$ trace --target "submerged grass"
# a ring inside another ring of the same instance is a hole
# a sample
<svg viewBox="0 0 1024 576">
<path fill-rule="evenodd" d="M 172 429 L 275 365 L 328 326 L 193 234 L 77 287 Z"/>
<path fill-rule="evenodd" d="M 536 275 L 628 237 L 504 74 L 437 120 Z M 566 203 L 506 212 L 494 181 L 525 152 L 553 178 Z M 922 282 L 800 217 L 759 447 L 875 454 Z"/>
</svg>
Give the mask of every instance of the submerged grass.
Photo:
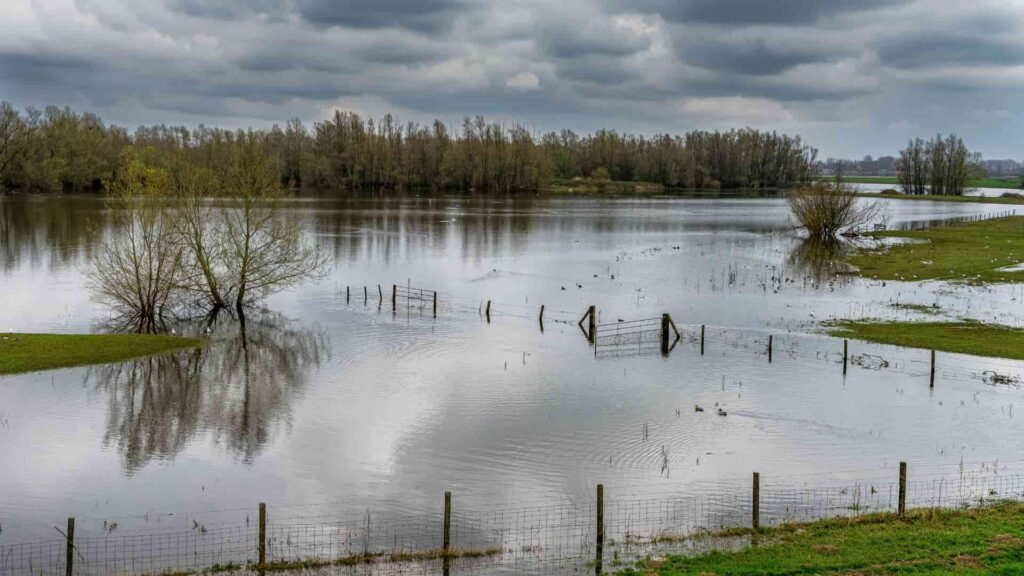
<svg viewBox="0 0 1024 576">
<path fill-rule="evenodd" d="M 952 322 L 886 322 L 845 320 L 828 324 L 832 336 L 856 339 L 878 343 L 989 357 L 1013 359 L 1024 359 L 1024 330 L 972 321 Z"/>
<path fill-rule="evenodd" d="M 1007 271 L 999 269 L 1024 263 L 1024 216 L 1004 218 L 934 227 L 922 230 L 873 232 L 869 236 L 903 238 L 921 241 L 886 247 L 858 251 L 847 260 L 856 267 L 862 276 L 886 280 L 924 280 L 937 279 L 975 284 L 1024 282 L 1024 269 Z"/>
<path fill-rule="evenodd" d="M 186 348 L 193 348 L 202 345 L 204 339 L 162 335 L 136 334 L 39 334 L 9 333 L 0 335 L 0 375 L 113 362 Z"/>
<path fill-rule="evenodd" d="M 969 510 L 912 510 L 902 517 L 891 514 L 872 514 L 849 519 L 831 519 L 801 524 L 791 524 L 761 531 L 750 547 L 734 552 L 712 552 L 693 557 L 673 556 L 663 560 L 642 562 L 637 568 L 627 570 L 624 574 L 673 576 L 696 575 L 762 576 L 767 575 L 893 575 L 934 576 L 951 573 L 968 575 L 1024 573 L 1024 503 L 1006 502 Z"/>
</svg>

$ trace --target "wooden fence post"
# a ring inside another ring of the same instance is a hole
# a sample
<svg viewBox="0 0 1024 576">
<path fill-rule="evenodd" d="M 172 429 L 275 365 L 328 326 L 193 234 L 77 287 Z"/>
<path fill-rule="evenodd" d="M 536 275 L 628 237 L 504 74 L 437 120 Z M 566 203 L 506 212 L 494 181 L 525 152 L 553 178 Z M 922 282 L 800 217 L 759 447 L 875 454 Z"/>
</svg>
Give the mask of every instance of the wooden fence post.
<svg viewBox="0 0 1024 576">
<path fill-rule="evenodd" d="M 266 505 L 262 501 L 259 505 L 258 543 L 258 564 L 262 566 L 266 563 Z"/>
<path fill-rule="evenodd" d="M 843 365 L 843 373 L 845 376 L 847 372 L 848 358 L 848 340 L 844 339 Z"/>
<path fill-rule="evenodd" d="M 450 549 L 450 538 L 451 516 L 451 491 L 446 491 L 444 495 L 444 520 L 443 543 L 443 551 L 447 554 Z"/>
<path fill-rule="evenodd" d="M 704 355 L 705 351 L 705 325 L 701 324 L 701 332 L 700 349 L 701 355 Z"/>
<path fill-rule="evenodd" d="M 758 472 L 754 472 L 752 480 L 752 527 L 755 532 L 759 530 L 760 526 L 760 481 Z"/>
<path fill-rule="evenodd" d="M 74 516 L 67 519 L 66 544 L 66 576 L 72 576 L 73 572 L 74 550 L 74 542 L 75 520 Z"/>
<path fill-rule="evenodd" d="M 907 470 L 907 462 L 900 462 L 899 467 L 899 480 L 898 503 L 898 515 L 903 516 L 906 508 L 906 492 Z"/>
<path fill-rule="evenodd" d="M 437 316 L 437 293 L 435 290 L 433 293 L 433 317 L 436 318 Z"/>
<path fill-rule="evenodd" d="M 591 305 L 588 310 L 589 320 L 588 324 L 590 339 L 593 343 L 596 341 L 596 305 Z"/>
<path fill-rule="evenodd" d="M 382 307 L 383 301 L 383 295 L 382 288 L 380 284 L 378 284 L 379 300 L 379 307 Z"/>
<path fill-rule="evenodd" d="M 486 306 L 485 313 L 487 322 L 490 323 L 491 319 L 491 302 L 492 301 L 488 300 Z"/>
<path fill-rule="evenodd" d="M 364 284 L 364 304 L 365 306 L 368 302 L 368 290 L 366 286 Z"/>
<path fill-rule="evenodd" d="M 930 378 L 930 388 L 933 388 L 935 383 L 936 354 L 934 348 L 931 352 Z"/>
<path fill-rule="evenodd" d="M 600 575 L 602 572 L 603 556 L 604 534 L 604 489 L 603 484 L 597 484 L 596 525 L 596 547 L 595 570 L 595 574 Z"/>
<path fill-rule="evenodd" d="M 772 362 L 773 342 L 773 336 L 769 335 L 768 345 L 767 349 L 768 355 L 768 360 L 770 364 Z"/>
<path fill-rule="evenodd" d="M 666 312 L 662 317 L 661 326 L 661 351 L 663 355 L 668 354 L 669 348 L 669 316 Z"/>
<path fill-rule="evenodd" d="M 541 304 L 543 305 L 540 308 L 539 320 L 542 324 L 543 323 L 544 317 L 545 305 Z"/>
<path fill-rule="evenodd" d="M 346 286 L 346 304 L 350 303 L 350 287 L 348 286 Z"/>
<path fill-rule="evenodd" d="M 392 300 L 392 304 L 393 312 L 398 310 L 397 309 L 397 285 L 393 283 Z"/>
</svg>

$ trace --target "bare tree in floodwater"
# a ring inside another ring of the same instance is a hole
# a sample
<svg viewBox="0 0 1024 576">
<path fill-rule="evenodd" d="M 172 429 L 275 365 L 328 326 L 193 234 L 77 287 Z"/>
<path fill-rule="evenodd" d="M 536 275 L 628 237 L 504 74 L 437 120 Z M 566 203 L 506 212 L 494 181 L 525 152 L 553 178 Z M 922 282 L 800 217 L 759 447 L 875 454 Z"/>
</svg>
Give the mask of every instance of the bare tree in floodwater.
<svg viewBox="0 0 1024 576">
<path fill-rule="evenodd" d="M 105 239 L 93 259 L 91 268 L 87 273 L 88 281 L 98 300 L 106 302 L 135 330 L 141 332 L 164 331 L 165 322 L 176 302 L 174 297 L 182 276 L 182 251 L 175 237 L 162 198 L 162 192 L 167 186 L 167 172 L 148 167 L 128 151 L 118 173 L 110 185 L 109 203 L 113 211 L 116 225 L 111 235 Z"/>
<path fill-rule="evenodd" d="M 834 182 L 819 181 L 810 186 L 794 190 L 786 196 L 793 215 L 800 227 L 806 230 L 811 237 L 824 238 L 833 238 L 848 231 L 863 227 L 880 218 L 883 214 L 883 207 L 880 203 L 858 200 L 855 189 L 838 181 Z"/>
<path fill-rule="evenodd" d="M 897 165 L 897 172 L 902 189 L 906 194 L 963 195 L 967 190 L 967 181 L 982 172 L 980 155 L 970 152 L 962 140 L 953 133 L 945 137 L 939 134 L 932 139 L 926 142 L 919 138 L 910 141 L 905 149 L 901 150 Z"/>
</svg>

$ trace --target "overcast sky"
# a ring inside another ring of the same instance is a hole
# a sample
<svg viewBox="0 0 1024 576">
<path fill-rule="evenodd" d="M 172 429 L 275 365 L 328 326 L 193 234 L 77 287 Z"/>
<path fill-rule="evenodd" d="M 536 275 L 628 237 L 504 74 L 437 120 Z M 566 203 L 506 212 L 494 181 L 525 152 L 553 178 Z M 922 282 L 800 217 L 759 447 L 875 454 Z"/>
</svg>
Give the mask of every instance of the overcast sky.
<svg viewBox="0 0 1024 576">
<path fill-rule="evenodd" d="M 569 128 L 582 133 L 604 128 L 647 134 L 750 126 L 800 134 L 826 156 L 892 155 L 910 136 L 955 131 L 987 158 L 1024 158 L 1024 0 L 129 0 L 0 0 L 0 98 L 21 107 L 54 104 L 95 111 L 110 122 L 132 127 L 144 123 L 265 127 L 296 116 L 309 123 L 328 117 L 337 107 L 375 116 L 392 111 L 402 120 L 457 122 L 463 115 L 479 115 L 521 121 L 536 131 Z"/>
</svg>

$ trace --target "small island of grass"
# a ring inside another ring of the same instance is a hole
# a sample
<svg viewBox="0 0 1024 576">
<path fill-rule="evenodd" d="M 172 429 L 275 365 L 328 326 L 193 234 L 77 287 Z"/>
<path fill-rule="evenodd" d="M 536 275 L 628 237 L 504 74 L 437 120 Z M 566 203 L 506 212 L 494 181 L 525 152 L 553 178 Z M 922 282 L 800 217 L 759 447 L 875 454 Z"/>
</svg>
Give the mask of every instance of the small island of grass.
<svg viewBox="0 0 1024 576">
<path fill-rule="evenodd" d="M 849 257 L 849 263 L 856 267 L 864 277 L 886 280 L 944 280 L 976 284 L 1024 282 L 1024 258 L 1024 217 L 1014 216 L 1005 218 L 935 227 L 922 230 L 874 232 L 870 236 L 903 238 L 921 241 L 874 249 L 862 250 Z"/>
<path fill-rule="evenodd" d="M 1024 330 L 972 321 L 952 322 L 889 322 L 845 320 L 829 324 L 829 333 L 834 336 L 878 343 L 987 357 L 1024 360 Z"/>
<path fill-rule="evenodd" d="M 9 333 L 0 335 L 0 375 L 123 361 L 133 358 L 201 346 L 204 340 L 200 338 L 190 338 L 168 335 L 130 334 L 39 334 Z"/>
</svg>

